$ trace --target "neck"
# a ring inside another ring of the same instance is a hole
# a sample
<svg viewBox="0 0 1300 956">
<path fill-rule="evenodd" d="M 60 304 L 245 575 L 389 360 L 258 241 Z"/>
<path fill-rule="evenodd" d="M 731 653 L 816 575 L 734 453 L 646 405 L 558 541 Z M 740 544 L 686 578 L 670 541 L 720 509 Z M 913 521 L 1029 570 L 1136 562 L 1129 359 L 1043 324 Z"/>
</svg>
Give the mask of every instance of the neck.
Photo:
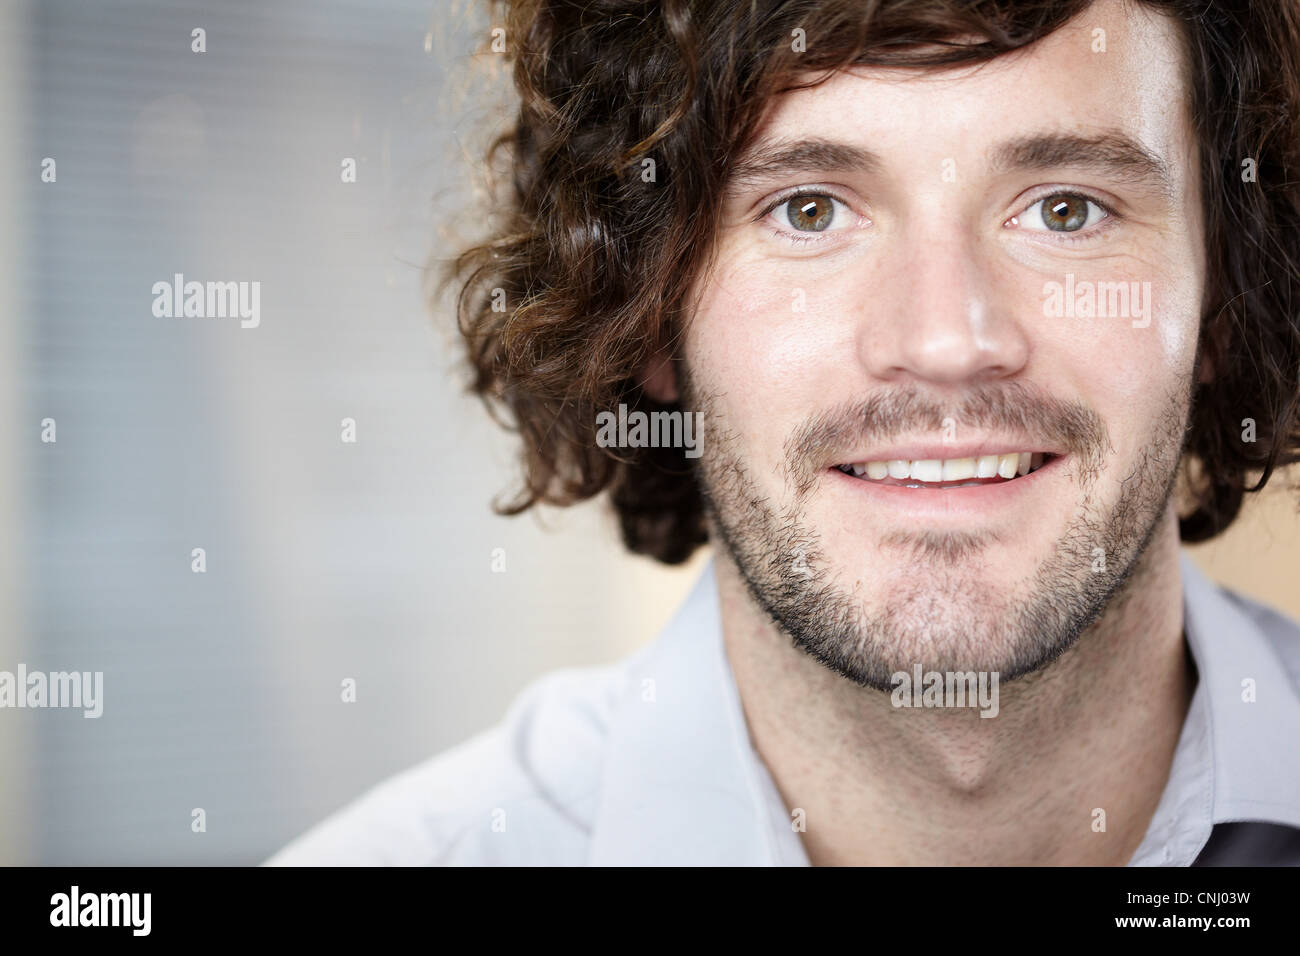
<svg viewBox="0 0 1300 956">
<path fill-rule="evenodd" d="M 888 694 L 861 687 L 839 676 L 797 648 L 754 606 L 733 563 L 719 555 L 717 570 L 725 643 L 753 741 L 789 807 L 804 810 L 803 845 L 814 865 L 1124 865 L 1139 846 L 1163 791 L 1194 683 L 1184 647 L 1182 596 L 1175 515 L 1169 509 L 1124 589 L 1070 650 L 1042 672 L 1000 686 L 997 718 L 981 719 L 978 709 L 894 709 Z M 1098 830 L 1099 810 L 1104 811 L 1105 831 Z"/>
</svg>

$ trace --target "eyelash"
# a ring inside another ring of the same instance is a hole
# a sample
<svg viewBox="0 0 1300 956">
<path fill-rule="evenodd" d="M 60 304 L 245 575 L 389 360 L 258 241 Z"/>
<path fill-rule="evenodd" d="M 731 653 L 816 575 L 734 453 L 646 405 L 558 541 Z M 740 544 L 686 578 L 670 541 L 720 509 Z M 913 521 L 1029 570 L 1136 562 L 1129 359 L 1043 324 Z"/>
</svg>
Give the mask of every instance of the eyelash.
<svg viewBox="0 0 1300 956">
<path fill-rule="evenodd" d="M 1105 213 L 1106 218 L 1083 233 L 1056 233 L 1049 241 L 1072 245 L 1091 241 L 1120 221 L 1121 217 L 1110 204 L 1091 193 L 1075 189 L 1047 188 L 1004 222 L 1019 216 L 1036 204 L 1050 197 L 1061 196 L 1080 199 L 1093 203 Z M 849 202 L 832 190 L 803 186 L 787 192 L 770 202 L 756 218 L 755 222 L 762 223 L 776 210 L 796 198 L 809 197 L 827 197 L 835 200 L 850 208 Z M 796 245 L 830 241 L 814 233 L 799 233 L 768 226 L 768 231 L 778 238 Z"/>
<path fill-rule="evenodd" d="M 1092 241 L 1121 221 L 1122 217 L 1116 211 L 1112 205 L 1092 193 L 1074 188 L 1049 187 L 1040 191 L 1038 195 L 1023 205 L 1018 212 L 1004 221 L 1004 225 L 1046 199 L 1058 196 L 1085 200 L 1097 206 L 1106 215 L 1102 221 L 1086 229 L 1070 233 L 1055 233 L 1047 240 L 1065 245 L 1075 245 Z"/>
<path fill-rule="evenodd" d="M 768 204 L 754 221 L 762 224 L 771 213 L 796 198 L 809 197 L 828 197 L 850 208 L 852 204 L 834 191 L 824 188 L 803 186 L 785 193 Z M 812 232 L 807 233 L 791 232 L 769 226 L 768 230 L 778 238 L 799 245 L 829 241 Z"/>
</svg>

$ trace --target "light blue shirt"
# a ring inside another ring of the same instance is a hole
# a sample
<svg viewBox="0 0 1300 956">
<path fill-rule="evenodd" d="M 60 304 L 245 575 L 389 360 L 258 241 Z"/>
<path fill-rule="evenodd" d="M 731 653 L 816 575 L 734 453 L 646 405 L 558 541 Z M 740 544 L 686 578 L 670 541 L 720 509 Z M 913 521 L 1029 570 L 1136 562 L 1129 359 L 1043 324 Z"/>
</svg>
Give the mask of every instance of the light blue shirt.
<svg viewBox="0 0 1300 956">
<path fill-rule="evenodd" d="M 752 746 L 723 643 L 715 580 L 711 563 L 674 619 L 654 643 L 615 666 L 555 671 L 534 682 L 517 698 L 499 725 L 436 757 L 384 782 L 270 858 L 270 865 L 809 865 L 799 835 L 765 764 Z M 1300 864 L 1300 626 L 1275 612 L 1213 585 L 1184 554 L 1181 561 L 1187 643 L 1199 675 L 1162 797 L 1130 866 Z"/>
</svg>

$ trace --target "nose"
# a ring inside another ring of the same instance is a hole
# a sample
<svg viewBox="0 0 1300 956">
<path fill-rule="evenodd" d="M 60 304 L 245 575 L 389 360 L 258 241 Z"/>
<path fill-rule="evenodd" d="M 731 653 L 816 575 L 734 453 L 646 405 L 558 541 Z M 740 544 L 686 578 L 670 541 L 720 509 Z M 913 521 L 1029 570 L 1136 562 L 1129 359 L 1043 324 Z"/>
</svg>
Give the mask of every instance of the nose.
<svg viewBox="0 0 1300 956">
<path fill-rule="evenodd" d="M 872 297 L 873 306 L 864 311 L 857 338 L 862 362 L 875 380 L 897 383 L 909 380 L 939 386 L 978 384 L 1011 377 L 1022 371 L 1029 356 L 1029 343 L 1012 303 L 999 294 L 988 262 L 974 237 L 955 231 L 917 228 L 901 234 L 886 253 L 886 267 L 880 273 L 882 285 Z"/>
</svg>

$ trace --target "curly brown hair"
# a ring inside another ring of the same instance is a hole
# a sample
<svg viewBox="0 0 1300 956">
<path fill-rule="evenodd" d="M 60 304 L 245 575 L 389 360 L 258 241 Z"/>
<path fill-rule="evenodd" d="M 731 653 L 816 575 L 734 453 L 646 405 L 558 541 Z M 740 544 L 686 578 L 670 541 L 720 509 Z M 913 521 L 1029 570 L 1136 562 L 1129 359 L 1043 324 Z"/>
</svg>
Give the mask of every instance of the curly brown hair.
<svg viewBox="0 0 1300 956">
<path fill-rule="evenodd" d="M 1084 0 L 491 0 L 493 15 L 502 15 L 519 108 L 514 123 L 487 150 L 489 167 L 505 155 L 510 180 L 492 203 L 502 218 L 490 236 L 445 264 L 441 286 L 459 285 L 454 304 L 472 372 L 472 388 L 523 441 L 524 488 L 498 511 L 514 515 L 540 502 L 567 505 L 609 489 L 628 549 L 670 564 L 684 562 L 707 537 L 703 503 L 692 464 L 679 448 L 613 449 L 597 444 L 597 414 L 625 403 L 630 410 L 674 411 L 646 395 L 640 376 L 657 355 L 673 354 L 693 278 L 707 271 L 716 238 L 713 228 L 729 166 L 748 146 L 770 102 L 782 92 L 815 85 L 845 66 L 874 64 L 931 68 L 987 60 L 1035 42 L 1089 7 Z M 1277 467 L 1300 460 L 1300 0 L 1140 0 L 1180 22 L 1191 69 L 1190 104 L 1199 144 L 1208 277 L 1198 361 L 1209 361 L 1213 380 L 1197 385 L 1185 450 L 1190 508 L 1179 520 L 1183 541 L 1205 541 L 1227 528 L 1239 513 L 1245 492 L 1261 490 Z M 1241 441 L 1242 416 L 1256 419 L 1256 442 Z M 1259 181 L 1245 182 L 1240 164 L 1247 156 L 1255 161 Z M 644 159 L 655 160 L 654 182 L 643 182 Z M 801 52 L 789 41 L 797 27 L 807 36 Z"/>
</svg>

